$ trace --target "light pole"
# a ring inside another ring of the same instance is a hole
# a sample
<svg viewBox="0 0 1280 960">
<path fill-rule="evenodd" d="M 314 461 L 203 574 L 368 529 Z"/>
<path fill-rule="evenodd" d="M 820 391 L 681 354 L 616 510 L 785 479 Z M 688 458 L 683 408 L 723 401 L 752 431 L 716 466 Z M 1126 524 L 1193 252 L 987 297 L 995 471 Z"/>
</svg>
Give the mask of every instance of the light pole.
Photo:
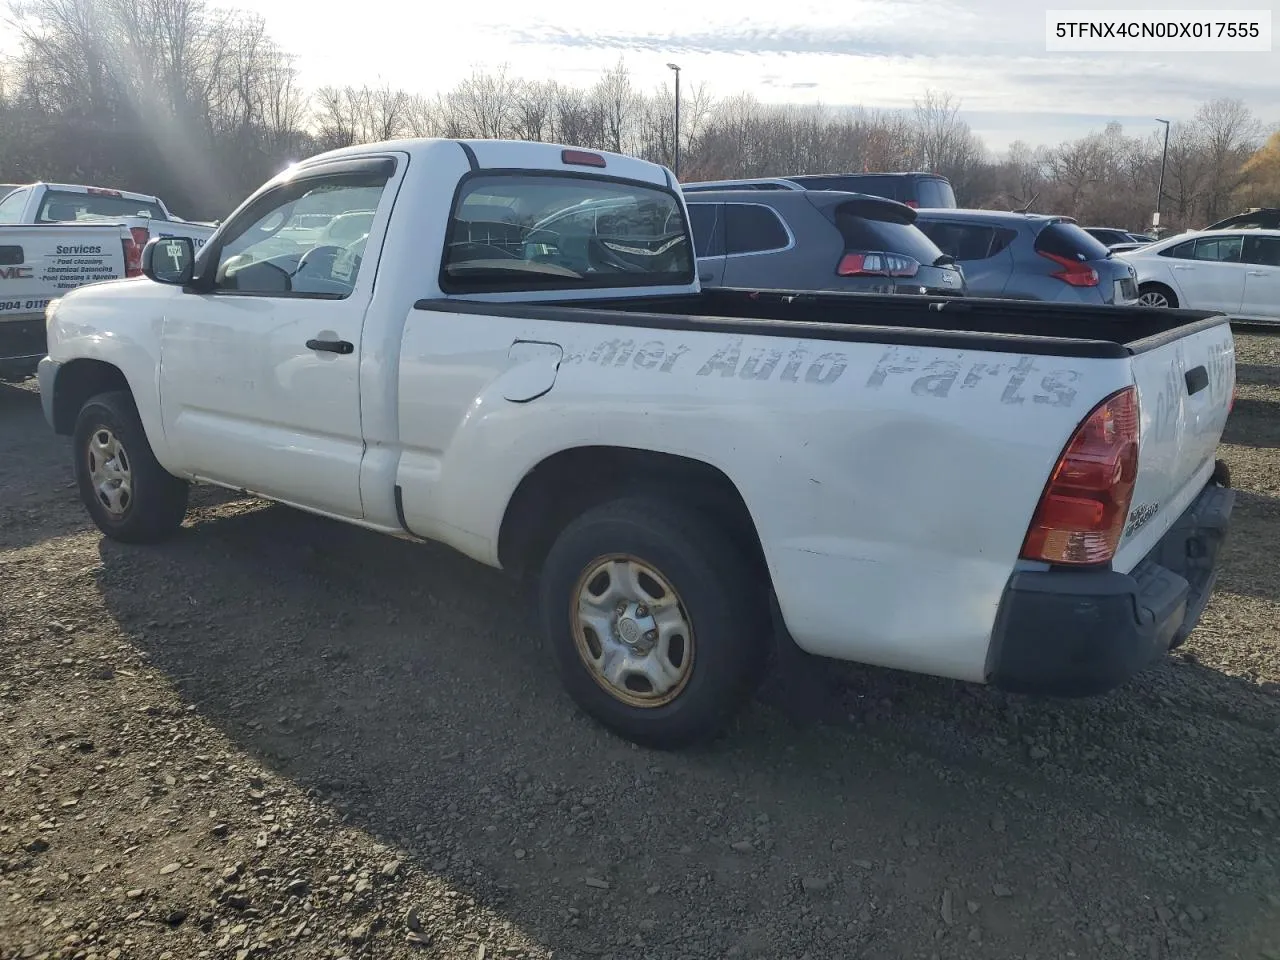
<svg viewBox="0 0 1280 960">
<path fill-rule="evenodd" d="M 1155 214 L 1153 220 L 1153 227 L 1160 228 L 1160 213 L 1167 157 L 1170 121 L 1158 118 L 1154 118 L 1160 123 L 1165 125 L 1163 149 L 1159 181 Z"/>
<path fill-rule="evenodd" d="M 678 181 L 679 178 L 680 140 L 680 67 L 674 63 L 668 63 L 667 67 L 675 72 L 675 100 L 673 166 L 673 171 Z"/>
</svg>

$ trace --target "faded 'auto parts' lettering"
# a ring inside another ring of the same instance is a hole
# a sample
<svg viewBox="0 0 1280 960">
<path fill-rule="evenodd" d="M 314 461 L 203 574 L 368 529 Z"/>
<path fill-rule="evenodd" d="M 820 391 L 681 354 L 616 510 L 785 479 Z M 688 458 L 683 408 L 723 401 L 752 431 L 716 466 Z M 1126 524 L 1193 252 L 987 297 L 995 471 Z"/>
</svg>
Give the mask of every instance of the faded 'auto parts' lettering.
<svg viewBox="0 0 1280 960">
<path fill-rule="evenodd" d="M 1074 385 L 1081 377 L 1080 371 L 1064 368 L 1045 371 L 1036 366 L 1036 357 L 1023 356 L 1013 363 L 963 360 L 963 354 L 957 354 L 956 359 L 934 359 L 922 365 L 925 356 L 916 348 L 889 347 L 882 355 L 867 380 L 866 387 L 874 389 L 882 387 L 890 377 L 912 376 L 911 392 L 916 395 L 943 398 L 948 397 L 953 389 L 966 390 L 972 389 L 989 380 L 1007 378 L 1000 400 L 1003 404 L 1020 405 L 1028 399 L 1023 387 L 1033 374 L 1038 374 L 1038 390 L 1031 388 L 1030 398 L 1033 403 L 1061 407 L 1071 407 L 1078 393 Z"/>
<path fill-rule="evenodd" d="M 849 357 L 843 352 L 826 352 L 816 355 L 801 342 L 788 351 L 775 347 L 756 347 L 743 351 L 743 338 L 735 337 L 725 342 L 700 365 L 694 375 L 706 377 L 736 377 L 743 380 L 764 381 L 773 378 L 786 382 L 827 386 L 839 380 L 849 365 Z M 594 347 L 570 352 L 562 363 L 585 363 L 618 369 L 627 368 L 670 373 L 682 356 L 692 351 L 685 343 L 672 347 L 657 339 L 639 343 L 630 339 L 615 338 L 597 343 Z"/>
</svg>

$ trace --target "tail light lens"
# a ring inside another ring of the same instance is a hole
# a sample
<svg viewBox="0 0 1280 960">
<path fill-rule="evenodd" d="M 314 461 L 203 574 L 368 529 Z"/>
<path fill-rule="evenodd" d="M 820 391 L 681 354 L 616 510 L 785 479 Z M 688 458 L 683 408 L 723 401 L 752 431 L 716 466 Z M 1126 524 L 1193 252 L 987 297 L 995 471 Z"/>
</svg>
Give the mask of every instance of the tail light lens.
<svg viewBox="0 0 1280 960">
<path fill-rule="evenodd" d="M 845 277 L 866 276 L 915 277 L 920 268 L 920 263 L 911 257 L 899 254 L 879 252 L 850 252 L 844 254 L 837 267 L 837 275 Z"/>
<path fill-rule="evenodd" d="M 1092 411 L 1075 432 L 1051 473 L 1020 552 L 1023 559 L 1068 565 L 1093 565 L 1111 561 L 1123 530 L 1131 502 L 1137 472 L 1139 437 L 1139 415 L 1136 388 L 1130 386 L 1111 395 Z"/>
<path fill-rule="evenodd" d="M 919 209 L 919 202 L 911 200 L 906 201 L 906 205 L 914 209 Z"/>
<path fill-rule="evenodd" d="M 122 239 L 125 264 L 125 277 L 139 277 L 142 273 L 142 252 L 149 239 L 149 230 L 144 227 L 131 227 L 130 232 L 130 239 Z"/>
<path fill-rule="evenodd" d="M 1096 270 L 1079 261 L 1044 251 L 1036 251 L 1042 256 L 1060 265 L 1063 269 L 1050 275 L 1076 287 L 1096 287 L 1099 283 L 1099 276 Z"/>
</svg>

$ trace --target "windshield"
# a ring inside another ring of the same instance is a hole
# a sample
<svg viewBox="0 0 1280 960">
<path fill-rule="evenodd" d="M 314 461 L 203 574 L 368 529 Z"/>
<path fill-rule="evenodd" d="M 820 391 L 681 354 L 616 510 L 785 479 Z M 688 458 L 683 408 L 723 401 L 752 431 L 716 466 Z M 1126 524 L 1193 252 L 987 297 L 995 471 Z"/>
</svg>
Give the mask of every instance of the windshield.
<svg viewBox="0 0 1280 960">
<path fill-rule="evenodd" d="M 676 195 L 659 188 L 581 176 L 572 177 L 532 174 L 501 174 L 469 178 L 455 203 L 440 281 L 445 292 L 594 287 L 686 285 L 693 281 L 693 261 L 683 209 Z"/>
</svg>

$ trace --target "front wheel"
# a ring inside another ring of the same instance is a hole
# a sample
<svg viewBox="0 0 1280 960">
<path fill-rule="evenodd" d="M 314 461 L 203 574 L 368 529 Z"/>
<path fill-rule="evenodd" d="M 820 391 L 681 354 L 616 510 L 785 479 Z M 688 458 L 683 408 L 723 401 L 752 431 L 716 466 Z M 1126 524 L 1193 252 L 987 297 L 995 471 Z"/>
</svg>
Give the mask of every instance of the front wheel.
<svg viewBox="0 0 1280 960">
<path fill-rule="evenodd" d="M 95 524 L 106 536 L 122 542 L 145 543 L 163 540 L 179 528 L 187 510 L 189 483 L 168 473 L 156 460 L 131 395 L 125 391 L 113 391 L 91 397 L 80 410 L 73 434 L 74 468 L 81 499 Z"/>
<path fill-rule="evenodd" d="M 629 497 L 594 507 L 570 523 L 554 543 L 543 567 L 539 591 L 543 628 L 564 687 L 582 710 L 615 733 L 641 745 L 667 749 L 683 747 L 715 735 L 750 698 L 767 658 L 770 624 L 766 586 L 742 555 L 741 547 L 701 513 L 663 501 Z"/>
</svg>

